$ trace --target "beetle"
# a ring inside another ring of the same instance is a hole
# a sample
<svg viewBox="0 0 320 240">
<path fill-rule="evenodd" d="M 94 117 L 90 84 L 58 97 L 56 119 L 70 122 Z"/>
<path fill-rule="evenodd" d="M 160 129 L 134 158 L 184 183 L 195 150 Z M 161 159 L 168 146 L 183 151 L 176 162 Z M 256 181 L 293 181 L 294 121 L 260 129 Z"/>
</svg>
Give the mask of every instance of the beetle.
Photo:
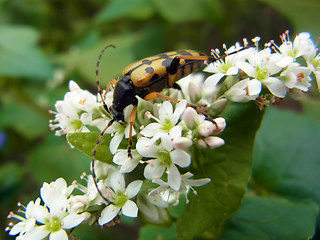
<svg viewBox="0 0 320 240">
<path fill-rule="evenodd" d="M 132 158 L 131 152 L 132 138 L 132 130 L 135 119 L 138 102 L 137 96 L 147 100 L 152 100 L 161 97 L 173 102 L 178 103 L 179 101 L 159 92 L 166 88 L 179 88 L 177 81 L 182 78 L 196 71 L 207 63 L 216 61 L 225 57 L 225 55 L 219 58 L 208 56 L 200 52 L 193 50 L 184 50 L 168 52 L 145 58 L 129 65 L 123 71 L 123 77 L 118 81 L 113 79 L 108 83 L 107 92 L 109 92 L 110 84 L 114 84 L 113 100 L 112 104 L 109 108 L 104 101 L 103 95 L 100 86 L 98 75 L 101 58 L 105 50 L 110 47 L 116 48 L 114 45 L 107 45 L 102 49 L 97 61 L 96 68 L 96 81 L 99 95 L 100 95 L 104 109 L 114 117 L 109 122 L 105 128 L 100 134 L 94 147 L 92 158 L 92 171 L 94 182 L 99 193 L 108 203 L 113 203 L 105 197 L 104 197 L 97 186 L 96 177 L 94 169 L 94 163 L 97 147 L 106 130 L 116 121 L 121 124 L 125 124 L 123 111 L 126 106 L 133 105 L 133 108 L 130 114 L 129 121 L 130 129 L 129 134 L 128 157 Z M 195 105 L 187 104 L 188 107 L 193 107 L 198 113 L 203 114 L 206 118 L 215 124 L 214 120 L 208 115 Z"/>
</svg>

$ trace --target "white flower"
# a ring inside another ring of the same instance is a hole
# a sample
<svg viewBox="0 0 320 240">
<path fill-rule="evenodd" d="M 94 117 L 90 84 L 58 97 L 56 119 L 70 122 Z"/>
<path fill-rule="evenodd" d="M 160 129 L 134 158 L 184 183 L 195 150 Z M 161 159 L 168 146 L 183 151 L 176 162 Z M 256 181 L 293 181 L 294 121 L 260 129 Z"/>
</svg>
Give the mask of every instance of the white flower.
<svg viewBox="0 0 320 240">
<path fill-rule="evenodd" d="M 24 213 L 24 217 L 23 217 L 12 212 L 11 211 L 7 218 L 14 218 L 18 220 L 20 221 L 14 225 L 12 224 L 14 223 L 10 223 L 11 227 L 9 227 L 5 230 L 9 231 L 9 235 L 15 235 L 19 234 L 19 237 L 23 235 L 27 232 L 32 230 L 36 225 L 36 221 L 34 211 L 34 207 L 35 205 L 39 205 L 41 201 L 39 197 L 35 202 L 31 201 L 28 203 L 26 207 L 25 207 L 19 203 L 18 206 L 21 206 L 25 208 L 25 210 L 20 210 L 18 211 Z"/>
<path fill-rule="evenodd" d="M 273 41 L 270 42 L 274 45 L 272 47 L 277 53 L 281 53 L 276 57 L 282 57 L 279 59 L 281 59 L 277 64 L 282 67 L 285 67 L 294 62 L 298 57 L 302 56 L 306 58 L 310 55 L 315 48 L 314 44 L 310 37 L 310 33 L 306 32 L 303 32 L 299 34 L 297 34 L 293 42 L 291 40 L 290 42 L 289 34 L 288 36 L 289 31 L 287 31 L 281 35 L 282 44 L 278 47 Z"/>
<path fill-rule="evenodd" d="M 281 78 L 287 88 L 292 89 L 294 88 L 299 89 L 303 91 L 308 91 L 309 87 L 311 86 L 310 82 L 311 80 L 310 75 L 312 71 L 312 69 L 313 68 L 300 66 L 298 63 L 291 63 L 286 70 L 281 73 Z"/>
<path fill-rule="evenodd" d="M 142 156 L 135 150 L 131 150 L 132 158 L 128 157 L 128 151 L 126 148 L 125 150 L 121 149 L 123 150 L 118 150 L 116 154 L 115 154 L 113 158 L 113 162 L 118 165 L 121 166 L 120 171 L 120 173 L 128 173 L 134 170 L 135 168 L 139 163 L 139 162 L 142 158 Z"/>
<path fill-rule="evenodd" d="M 219 89 L 216 85 L 205 85 L 205 75 L 201 73 L 194 73 L 196 74 L 191 74 L 186 77 L 185 77 L 178 81 L 178 83 L 181 88 L 183 95 L 183 99 L 187 101 L 188 103 L 209 105 L 210 106 L 217 93 Z"/>
<path fill-rule="evenodd" d="M 224 76 L 234 75 L 238 75 L 239 68 L 237 64 L 250 50 L 251 49 L 246 49 L 230 55 L 228 55 L 223 59 L 218 60 L 211 63 L 203 70 L 214 74 L 210 76 L 206 79 L 204 83 L 205 87 L 215 86 Z M 232 46 L 225 52 L 231 53 L 235 52 L 240 47 Z M 221 56 L 217 55 L 216 57 L 218 58 Z"/>
<path fill-rule="evenodd" d="M 258 97 L 260 92 L 261 92 L 261 82 L 256 79 L 251 80 L 249 78 L 242 80 L 233 85 L 233 86 L 224 93 L 224 97 L 231 100 L 231 101 L 238 102 L 245 102 L 249 101 L 254 100 Z"/>
<path fill-rule="evenodd" d="M 189 154 L 181 149 L 175 149 L 173 148 L 171 140 L 169 136 L 161 136 L 161 145 L 149 144 L 149 139 L 143 137 L 138 140 L 136 147 L 137 151 L 144 157 L 153 158 L 153 159 L 147 161 L 148 163 L 144 170 L 144 176 L 148 179 L 156 179 L 161 178 L 166 169 L 166 171 L 168 178 L 168 182 L 169 186 L 175 190 L 177 190 L 180 188 L 181 180 L 181 176 L 179 171 L 176 165 L 177 165 L 183 168 L 188 167 L 191 163 L 191 158 Z"/>
<path fill-rule="evenodd" d="M 207 184 L 211 181 L 209 178 L 193 180 L 195 179 L 189 179 L 193 177 L 193 173 L 187 172 L 181 176 L 181 184 L 179 189 L 175 191 L 174 189 L 170 188 L 169 184 L 160 179 L 154 179 L 153 182 L 158 184 L 160 186 L 150 191 L 149 196 L 153 196 L 156 194 L 160 195 L 163 200 L 164 201 L 168 203 L 174 202 L 175 206 L 179 203 L 180 195 L 184 193 L 187 203 L 188 203 L 189 199 L 188 201 L 187 195 L 190 189 L 192 189 L 194 194 L 198 193 L 192 188 L 202 186 Z"/>
<path fill-rule="evenodd" d="M 58 135 L 77 132 L 88 132 L 89 130 L 86 126 L 94 126 L 100 128 L 98 129 L 104 128 L 106 120 L 105 116 L 102 109 L 101 104 L 96 101 L 96 96 L 92 94 L 86 90 L 82 90 L 74 81 L 70 81 L 69 86 L 70 92 L 67 92 L 64 97 L 64 100 L 56 102 L 55 106 L 56 112 L 51 111 L 49 112 L 55 114 L 55 119 L 50 121 L 50 125 L 49 125 L 52 130 L 57 129 L 56 134 Z"/>
<path fill-rule="evenodd" d="M 275 61 L 271 61 L 271 55 L 270 50 L 271 49 L 267 48 L 259 52 L 255 51 L 248 55 L 248 62 L 243 61 L 237 63 L 238 67 L 246 73 L 250 77 L 255 81 L 257 80 L 261 82 L 260 87 L 260 92 L 262 88 L 262 84 L 266 86 L 272 94 L 278 97 L 283 98 L 286 94 L 286 89 L 284 83 L 278 78 L 271 76 L 280 72 L 282 68 L 277 65 Z M 256 93 L 256 85 L 255 83 L 255 89 L 254 93 Z"/>
<path fill-rule="evenodd" d="M 142 180 L 138 180 L 131 182 L 125 189 L 125 183 L 124 178 L 122 174 L 118 172 L 114 172 L 111 177 L 110 181 L 107 185 L 110 189 L 108 192 L 107 197 L 114 204 L 110 204 L 102 210 L 100 218 L 99 217 L 98 222 L 101 226 L 113 220 L 120 212 L 124 215 L 128 217 L 137 217 L 138 208 L 136 204 L 130 199 L 136 196 L 140 190 L 142 184 Z"/>
<path fill-rule="evenodd" d="M 186 107 L 187 102 L 183 100 L 176 105 L 176 107 L 175 111 L 173 111 L 173 107 L 171 103 L 168 101 L 163 102 L 160 108 L 159 109 L 159 119 L 156 118 L 152 116 L 157 122 L 148 124 L 140 133 L 146 137 L 152 137 L 149 143 L 150 145 L 156 142 L 161 137 L 169 134 L 170 138 L 172 139 L 176 138 L 181 137 L 182 126 L 176 125 L 181 115 L 184 111 Z"/>
</svg>

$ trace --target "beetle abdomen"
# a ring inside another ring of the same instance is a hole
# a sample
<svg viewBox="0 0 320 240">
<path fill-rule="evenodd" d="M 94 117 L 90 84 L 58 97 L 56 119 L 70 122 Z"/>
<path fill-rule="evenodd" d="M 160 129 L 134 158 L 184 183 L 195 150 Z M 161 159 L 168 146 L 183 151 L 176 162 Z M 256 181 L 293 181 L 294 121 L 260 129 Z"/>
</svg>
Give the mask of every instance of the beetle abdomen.
<svg viewBox="0 0 320 240">
<path fill-rule="evenodd" d="M 203 66 L 203 61 L 195 60 L 190 60 L 180 59 L 179 64 L 177 67 L 177 70 L 175 74 L 169 74 L 169 69 L 174 58 L 178 56 L 202 56 L 205 54 L 192 50 L 183 50 L 181 51 L 174 51 L 161 54 L 146 58 L 129 65 L 123 70 L 123 75 L 129 75 L 131 80 L 136 88 L 142 88 L 147 87 L 153 85 L 158 85 L 156 82 L 161 81 L 166 81 L 159 84 L 162 86 L 170 87 L 177 81 L 183 77 L 191 73 L 196 71 L 199 67 Z"/>
</svg>

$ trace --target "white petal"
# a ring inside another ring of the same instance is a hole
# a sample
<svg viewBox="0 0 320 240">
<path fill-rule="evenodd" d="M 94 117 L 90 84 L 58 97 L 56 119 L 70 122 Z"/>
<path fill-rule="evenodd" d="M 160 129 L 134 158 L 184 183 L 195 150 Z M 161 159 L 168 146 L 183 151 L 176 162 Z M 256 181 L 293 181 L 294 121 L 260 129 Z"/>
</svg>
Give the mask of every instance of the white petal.
<svg viewBox="0 0 320 240">
<path fill-rule="evenodd" d="M 63 229 L 68 229 L 73 228 L 79 225 L 86 217 L 86 215 L 82 214 L 68 214 L 62 221 L 62 225 Z"/>
<path fill-rule="evenodd" d="M 269 77 L 269 78 L 263 81 L 263 82 L 268 88 L 271 93 L 276 96 L 282 98 L 284 98 L 286 94 L 286 89 L 284 84 L 280 79 L 272 77 Z"/>
<path fill-rule="evenodd" d="M 127 186 L 126 191 L 128 199 L 130 199 L 136 196 L 140 190 L 140 189 L 142 185 L 143 181 L 139 180 L 137 180 L 132 182 Z"/>
<path fill-rule="evenodd" d="M 160 124 L 158 123 L 151 123 L 147 125 L 144 129 L 139 132 L 146 137 L 150 137 L 154 136 L 154 135 L 158 130 L 159 132 Z"/>
<path fill-rule="evenodd" d="M 42 239 L 49 235 L 49 232 L 45 230 L 45 225 L 41 225 L 43 226 L 36 227 L 26 233 L 24 237 L 25 240 L 29 240 Z"/>
<path fill-rule="evenodd" d="M 157 147 L 154 145 L 150 146 L 149 143 L 150 139 L 144 137 L 140 137 L 142 138 L 139 138 L 136 145 L 136 150 L 137 148 L 138 153 L 145 157 L 156 157 Z"/>
<path fill-rule="evenodd" d="M 237 63 L 237 67 L 238 67 L 243 71 L 249 76 L 254 76 L 255 71 L 253 67 L 253 66 L 246 62 L 241 61 Z"/>
<path fill-rule="evenodd" d="M 71 92 L 79 90 L 81 90 L 81 89 L 77 83 L 72 80 L 70 80 L 69 83 L 69 89 Z"/>
<path fill-rule="evenodd" d="M 163 148 L 169 152 L 170 151 L 173 149 L 171 140 L 168 135 L 168 134 L 161 136 L 161 144 Z"/>
<path fill-rule="evenodd" d="M 171 139 L 173 139 L 181 137 L 182 133 L 182 126 L 180 125 L 176 125 L 178 126 L 175 126 L 170 130 L 169 135 Z"/>
<path fill-rule="evenodd" d="M 145 167 L 144 172 L 144 174 L 145 178 L 150 179 L 155 179 L 160 178 L 165 170 L 165 167 L 159 166 L 156 164 L 155 160 L 151 160 L 149 164 Z"/>
<path fill-rule="evenodd" d="M 256 79 L 253 79 L 248 82 L 248 94 L 251 96 L 255 95 L 260 94 L 262 86 L 262 83 Z"/>
<path fill-rule="evenodd" d="M 131 159 L 128 156 L 128 154 L 127 150 L 119 150 L 114 156 L 113 158 L 113 162 L 118 165 L 122 165 L 126 163 L 128 159 Z"/>
<path fill-rule="evenodd" d="M 179 166 L 185 168 L 183 167 L 188 167 L 191 163 L 191 159 L 190 155 L 186 152 L 180 149 L 175 149 L 174 151 L 170 152 L 170 156 L 172 160 L 173 163 L 179 165 Z"/>
<path fill-rule="evenodd" d="M 205 88 L 209 87 L 210 89 L 213 86 L 217 85 L 217 84 L 221 79 L 221 78 L 225 75 L 221 73 L 217 73 L 215 74 L 214 74 L 210 76 L 205 80 L 204 85 Z"/>
<path fill-rule="evenodd" d="M 124 205 L 122 208 L 122 211 L 123 215 L 127 216 L 128 217 L 137 217 L 138 209 L 137 205 L 132 201 L 130 200 L 128 200 Z"/>
<path fill-rule="evenodd" d="M 234 75 L 238 74 L 239 68 L 234 66 L 232 67 L 230 67 L 227 71 L 226 75 Z"/>
<path fill-rule="evenodd" d="M 51 233 L 49 237 L 49 240 L 68 240 L 68 236 L 66 232 L 62 229 L 56 232 Z"/>
<path fill-rule="evenodd" d="M 177 123 L 181 115 L 184 111 L 186 108 L 187 102 L 184 100 L 180 101 L 176 106 L 176 108 L 171 119 L 171 122 L 174 126 Z"/>
<path fill-rule="evenodd" d="M 112 154 L 116 154 L 115 153 L 119 146 L 124 136 L 124 133 L 119 133 L 117 132 L 111 140 L 109 146 L 110 144 L 110 151 Z"/>
<path fill-rule="evenodd" d="M 112 187 L 116 193 L 117 192 L 119 191 L 122 192 L 125 190 L 125 183 L 124 176 L 119 172 L 117 171 L 113 173 L 110 178 L 110 187 Z"/>
<path fill-rule="evenodd" d="M 120 210 L 120 208 L 115 206 L 116 205 L 111 204 L 102 210 L 100 218 L 98 220 L 99 225 L 102 226 L 107 223 L 114 219 L 114 217 L 116 217 Z"/>
<path fill-rule="evenodd" d="M 173 109 L 172 104 L 168 101 L 164 101 L 159 110 L 159 116 L 160 122 L 162 122 L 166 121 L 167 118 L 171 119 L 171 118 L 173 114 Z"/>
<path fill-rule="evenodd" d="M 168 176 L 168 183 L 171 188 L 176 191 L 179 191 L 181 184 L 181 176 L 179 171 L 177 167 L 173 164 L 172 164 L 168 170 L 167 172 Z"/>
</svg>

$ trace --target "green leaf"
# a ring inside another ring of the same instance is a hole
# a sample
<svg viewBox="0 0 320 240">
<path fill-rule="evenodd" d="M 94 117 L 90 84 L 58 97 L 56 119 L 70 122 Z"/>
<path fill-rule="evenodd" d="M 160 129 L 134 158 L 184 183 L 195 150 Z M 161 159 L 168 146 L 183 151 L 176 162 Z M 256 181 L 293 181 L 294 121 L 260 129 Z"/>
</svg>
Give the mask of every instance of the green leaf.
<svg viewBox="0 0 320 240">
<path fill-rule="evenodd" d="M 99 132 L 89 132 L 87 133 L 70 133 L 67 135 L 67 139 L 70 144 L 74 147 L 78 149 L 82 152 L 91 157 L 92 157 L 93 151 L 100 134 Z M 105 134 L 101 139 L 101 140 L 97 148 L 96 154 L 95 158 L 100 161 L 108 163 L 110 163 L 111 165 L 113 157 L 109 149 L 109 145 L 111 138 L 110 134 Z"/>
<path fill-rule="evenodd" d="M 34 80 L 45 80 L 51 77 L 53 72 L 53 68 L 47 58 L 42 54 L 40 50 L 36 45 L 36 43 L 38 36 L 37 32 L 33 28 L 21 26 L 2 25 L 0 28 L 1 35 L 0 36 L 0 76 L 7 76 L 22 77 L 31 78 Z"/>
<path fill-rule="evenodd" d="M 309 239 L 313 236 L 316 218 L 318 210 L 317 206 L 312 203 L 296 203 L 284 199 L 278 198 L 253 197 L 247 196 L 244 200 L 242 205 L 238 212 L 232 217 L 226 229 L 219 239 L 228 240 L 245 240 L 249 239 L 270 240 L 278 239 L 285 240 L 294 240 Z"/>
<path fill-rule="evenodd" d="M 23 136 L 29 139 L 33 139 L 38 136 L 48 131 L 48 120 L 41 115 L 30 108 L 27 107 L 20 104 L 11 103 L 9 102 L 5 102 L 0 109 L 0 116 L 1 114 L 0 122 L 0 127 L 10 127 L 21 134 Z"/>
<path fill-rule="evenodd" d="M 120 18 L 124 18 L 131 17 L 138 19 L 146 19 L 151 17 L 154 12 L 152 4 L 153 3 L 149 0 L 134 0 L 136 1 L 128 0 L 115 0 L 110 3 L 109 2 L 96 18 L 97 22 L 108 21 L 116 20 Z"/>
<path fill-rule="evenodd" d="M 57 137 L 52 134 L 50 137 L 45 140 L 43 144 L 42 144 L 30 154 L 30 168 L 35 176 L 39 182 L 48 181 L 53 181 L 60 177 L 65 178 L 70 185 L 73 180 L 78 179 L 83 172 L 88 172 L 90 165 L 89 163 L 90 159 L 81 153 L 71 148 L 66 141 L 65 137 Z"/>
<path fill-rule="evenodd" d="M 83 77 L 91 84 L 95 84 L 95 73 L 97 60 L 100 53 L 103 48 L 107 45 L 112 44 L 116 45 L 116 48 L 110 48 L 105 51 L 100 63 L 99 75 L 101 87 L 107 86 L 107 83 L 113 78 L 117 78 L 122 72 L 126 65 L 132 63 L 135 59 L 133 52 L 134 46 L 137 39 L 137 34 L 126 33 L 116 37 L 110 37 L 106 39 L 100 40 L 99 43 L 87 48 L 84 50 L 74 51 L 74 52 L 59 56 L 55 60 L 56 62 L 67 66 L 69 70 L 71 69 L 79 73 Z"/>
<path fill-rule="evenodd" d="M 196 1 L 192 0 L 174 0 L 176 1 L 169 0 L 163 0 L 159 1 L 155 0 L 153 1 L 155 6 L 161 15 L 167 20 L 171 22 L 184 22 L 199 21 L 207 19 L 216 19 L 221 17 L 221 7 L 218 1 L 206 0 L 200 0 Z"/>
<path fill-rule="evenodd" d="M 156 226 L 150 225 L 146 225 L 141 228 L 140 233 L 138 240 L 146 240 L 153 239 L 157 240 L 158 239 L 175 240 L 176 238 L 176 232 L 175 225 L 173 225 L 169 228 L 163 228 Z"/>
<path fill-rule="evenodd" d="M 290 20 L 294 24 L 296 33 L 305 31 L 309 31 L 313 33 L 315 38 L 320 35 L 320 30 L 318 22 L 317 20 L 319 15 L 320 9 L 320 5 L 318 0 L 303 0 L 305 1 L 297 0 L 259 0 L 269 4 L 272 6 Z"/>
<path fill-rule="evenodd" d="M 260 125 L 263 114 L 254 103 L 231 105 L 223 115 L 226 119 L 227 123 L 227 129 L 220 135 L 226 142 L 225 146 L 219 148 L 214 150 L 208 150 L 202 155 L 198 155 L 197 159 L 206 163 L 201 166 L 196 174 L 196 179 L 202 177 L 209 177 L 213 181 L 206 186 L 199 188 L 197 196 L 190 194 L 190 202 L 185 208 L 178 220 L 178 235 L 179 239 L 191 239 L 195 236 L 209 229 L 212 236 L 218 236 L 221 230 L 223 223 L 238 209 L 245 194 L 250 175 L 253 162 L 252 157 L 253 146 L 256 133 Z"/>
<path fill-rule="evenodd" d="M 271 195 L 278 195 L 289 198 L 298 199 L 312 199 L 320 205 L 320 182 L 318 181 L 320 169 L 320 150 L 319 146 L 320 138 L 320 128 L 319 121 L 314 121 L 313 117 L 308 116 L 285 111 L 279 111 L 275 109 L 268 109 L 263 125 L 257 137 L 256 147 L 254 153 L 255 162 L 253 170 L 253 176 L 250 184 L 252 190 L 260 194 Z"/>
</svg>

